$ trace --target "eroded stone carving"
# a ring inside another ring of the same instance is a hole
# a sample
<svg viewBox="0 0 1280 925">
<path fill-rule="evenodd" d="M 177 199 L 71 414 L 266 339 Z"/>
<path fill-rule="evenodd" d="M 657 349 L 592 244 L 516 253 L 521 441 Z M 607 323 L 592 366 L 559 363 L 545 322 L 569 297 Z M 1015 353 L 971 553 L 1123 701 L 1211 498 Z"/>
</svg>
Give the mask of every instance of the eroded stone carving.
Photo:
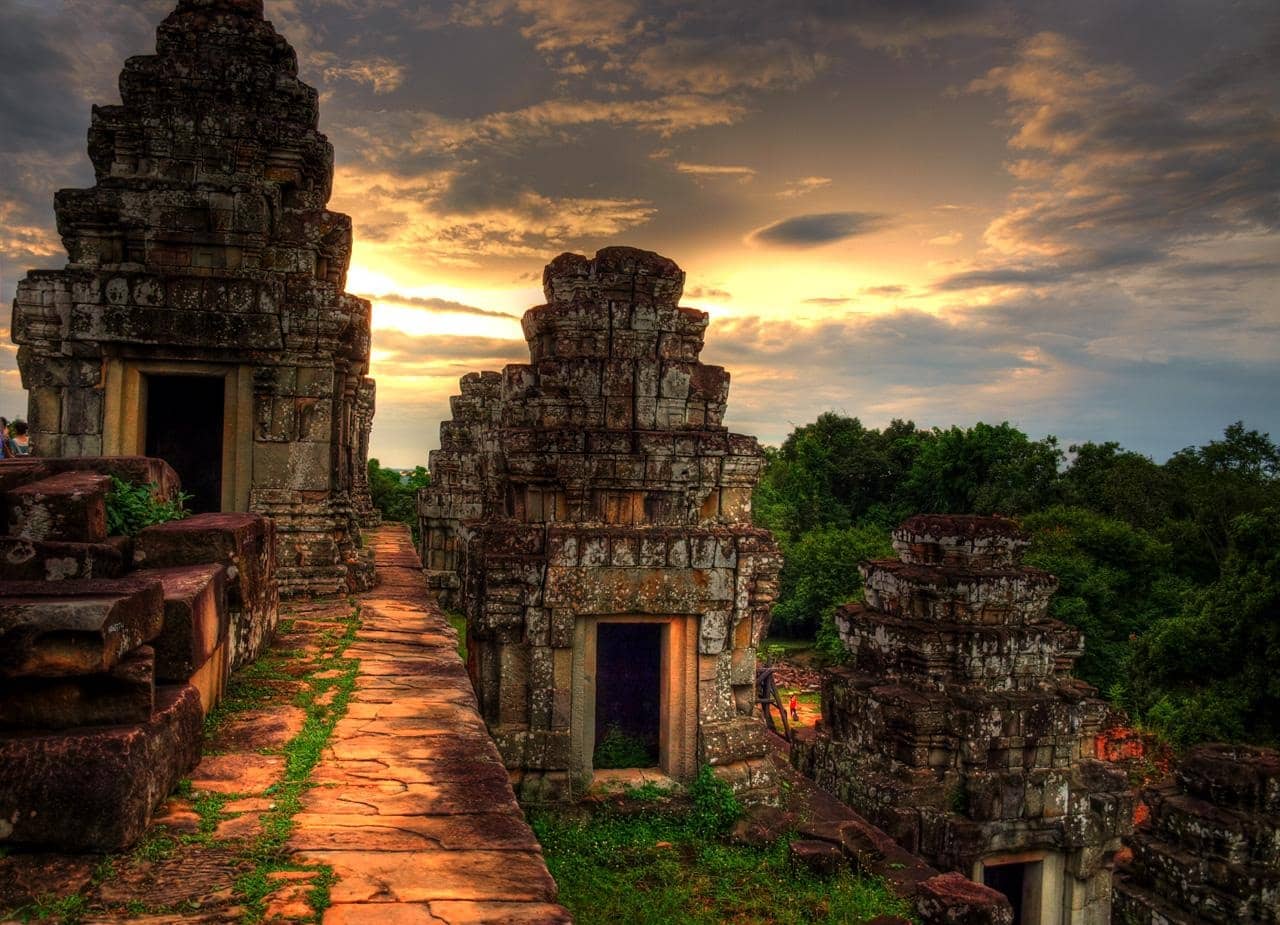
<svg viewBox="0 0 1280 925">
<path fill-rule="evenodd" d="M 710 763 L 740 791 L 768 794 L 770 775 L 761 723 L 751 720 L 756 649 L 767 630 L 781 560 L 772 536 L 750 524 L 751 494 L 764 462 L 756 439 L 728 433 L 722 425 L 730 378 L 723 369 L 698 362 L 708 315 L 678 305 L 685 275 L 675 263 L 656 254 L 622 247 L 604 249 L 591 258 L 565 253 L 543 273 L 547 304 L 529 310 L 522 320 L 532 362 L 464 377 L 430 464 L 433 485 L 420 496 L 423 554 L 429 580 L 446 601 L 466 611 L 471 671 L 486 719 L 509 767 L 520 771 L 526 795 L 565 796 L 590 772 L 596 735 L 597 635 L 606 623 L 655 623 L 662 626 L 661 765 L 675 777 L 689 777 L 700 762 Z"/>
<path fill-rule="evenodd" d="M 1108 707 L 1069 672 L 1083 649 L 1079 632 L 1047 616 L 1048 601 L 1057 584 L 1052 575 L 1019 564 L 1027 539 L 1012 521 L 993 517 L 915 516 L 893 533 L 898 559 L 877 560 L 863 565 L 866 604 L 848 604 L 837 612 L 837 628 L 850 656 L 850 665 L 823 673 L 823 732 L 793 747 L 793 761 L 806 773 L 931 864 L 985 881 L 1010 894 L 1016 908 L 1038 916 L 1027 921 L 1109 922 L 1111 863 L 1131 820 L 1133 805 L 1123 773 L 1093 758 L 1094 739 L 1104 726 Z"/>
<path fill-rule="evenodd" d="M 281 591 L 329 592 L 368 582 L 372 569 L 356 548 L 357 517 L 369 508 L 360 488 L 372 415 L 372 382 L 368 378 L 370 304 L 343 292 L 352 243 L 350 217 L 326 210 L 333 177 L 333 147 L 317 129 L 318 94 L 297 78 L 296 53 L 263 17 L 262 0 L 183 0 L 157 30 L 156 54 L 128 59 L 120 79 L 122 105 L 95 106 L 88 140 L 97 183 L 90 189 L 59 191 L 55 204 L 58 227 L 70 259 L 64 270 L 31 272 L 19 285 L 12 320 L 36 453 L 42 456 L 161 455 L 174 464 L 188 490 L 209 481 L 206 510 L 250 510 L 268 515 L 278 523 Z M 159 436 L 189 425 L 188 444 L 212 432 L 214 439 L 190 461 L 178 458 L 183 444 L 156 444 Z M 194 380 L 174 377 L 215 378 L 223 385 L 197 400 Z M 186 406 L 170 407 L 173 390 L 190 392 Z"/>
</svg>

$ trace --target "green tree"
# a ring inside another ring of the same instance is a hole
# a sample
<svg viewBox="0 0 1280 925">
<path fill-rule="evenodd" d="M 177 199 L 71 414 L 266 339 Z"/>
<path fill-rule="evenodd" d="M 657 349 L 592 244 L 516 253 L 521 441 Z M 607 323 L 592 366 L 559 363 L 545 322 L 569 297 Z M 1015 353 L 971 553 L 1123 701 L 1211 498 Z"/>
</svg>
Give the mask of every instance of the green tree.
<svg viewBox="0 0 1280 925">
<path fill-rule="evenodd" d="M 1178 747 L 1211 740 L 1244 741 L 1271 745 L 1280 744 L 1280 640 L 1280 507 L 1271 507 L 1235 517 L 1228 526 L 1227 549 L 1220 578 L 1196 594 L 1183 612 L 1157 626 L 1135 644 L 1133 679 L 1134 700 L 1144 720 Z"/>
<path fill-rule="evenodd" d="M 772 618 L 779 635 L 798 637 L 813 637 L 836 605 L 858 599 L 862 588 L 862 578 L 857 566 L 864 560 L 888 556 L 892 553 L 889 531 L 875 526 L 856 527 L 821 527 L 809 532 L 788 547 L 780 580 L 779 599 Z"/>
<path fill-rule="evenodd" d="M 896 420 L 883 430 L 865 428 L 858 419 L 827 412 L 811 424 L 793 430 L 779 450 L 771 452 L 756 500 L 757 522 L 788 538 L 796 538 L 817 527 L 845 527 L 868 519 L 887 527 L 911 513 L 902 506 L 897 491 L 929 434 L 918 430 L 913 423 Z"/>
<path fill-rule="evenodd" d="M 1241 421 L 1227 427 L 1222 440 L 1178 451 L 1163 467 L 1176 484 L 1173 517 L 1164 529 L 1180 551 L 1180 565 L 1187 574 L 1202 581 L 1212 581 L 1220 575 L 1233 546 L 1232 522 L 1241 515 L 1280 505 L 1280 451 L 1267 434 L 1245 429 Z"/>
<path fill-rule="evenodd" d="M 417 526 L 417 494 L 419 489 L 427 487 L 431 481 L 426 467 L 418 466 L 405 477 L 399 470 L 382 468 L 378 459 L 371 458 L 368 463 L 368 477 L 372 502 L 375 508 L 381 512 L 385 520 Z"/>
<path fill-rule="evenodd" d="M 1023 561 L 1054 574 L 1061 584 L 1051 603 L 1051 615 L 1082 630 L 1085 643 L 1084 653 L 1074 673 L 1118 702 L 1126 703 L 1132 641 L 1181 606 L 1186 584 L 1172 575 L 1172 549 L 1149 534 L 1123 521 L 1081 508 L 1056 507 L 1025 517 L 1021 524 L 1031 534 L 1032 544 Z"/>
<path fill-rule="evenodd" d="M 1088 443 L 1070 446 L 1071 463 L 1059 480 L 1061 500 L 1068 506 L 1081 507 L 1125 522 L 1148 531 L 1161 528 L 1172 516 L 1176 483 L 1167 471 L 1147 456 L 1123 450 L 1116 442 Z"/>
<path fill-rule="evenodd" d="M 966 514 L 1019 514 L 1037 510 L 1050 505 L 1056 492 L 1059 466 L 1064 457 L 1054 436 L 1033 442 L 1021 431 L 1006 422 L 999 425 L 979 423 L 968 429 L 953 427 L 948 430 L 936 429 L 911 466 L 903 492 L 912 512 Z"/>
</svg>

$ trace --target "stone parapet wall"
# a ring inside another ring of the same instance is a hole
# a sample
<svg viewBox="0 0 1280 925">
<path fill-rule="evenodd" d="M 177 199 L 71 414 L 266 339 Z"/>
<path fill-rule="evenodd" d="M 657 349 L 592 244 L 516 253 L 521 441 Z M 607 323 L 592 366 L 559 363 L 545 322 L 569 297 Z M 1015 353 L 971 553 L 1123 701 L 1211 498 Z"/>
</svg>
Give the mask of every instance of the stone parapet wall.
<svg viewBox="0 0 1280 925">
<path fill-rule="evenodd" d="M 271 640 L 279 616 L 272 521 L 255 514 L 207 514 L 147 527 L 134 536 L 109 535 L 108 505 L 116 480 L 150 488 L 158 501 L 173 502 L 181 488 L 175 473 L 161 460 L 135 457 L 96 458 L 0 460 L 0 769 L 0 845 L 49 846 L 76 851 L 121 850 L 140 837 L 156 805 L 190 772 L 200 755 L 203 720 L 223 696 L 231 669 L 251 662 Z"/>
</svg>

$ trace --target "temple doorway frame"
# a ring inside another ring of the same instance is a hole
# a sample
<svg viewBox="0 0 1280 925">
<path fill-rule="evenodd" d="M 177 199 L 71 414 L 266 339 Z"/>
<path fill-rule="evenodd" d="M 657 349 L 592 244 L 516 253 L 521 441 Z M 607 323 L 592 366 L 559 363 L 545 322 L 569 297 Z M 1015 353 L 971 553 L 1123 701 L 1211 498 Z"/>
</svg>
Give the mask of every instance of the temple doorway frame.
<svg viewBox="0 0 1280 925">
<path fill-rule="evenodd" d="M 988 856 L 975 864 L 972 879 L 979 884 L 985 883 L 985 872 L 987 868 L 1018 864 L 1025 867 L 1023 876 L 1022 917 L 1013 925 L 1069 925 L 1073 919 L 1065 914 L 1069 910 L 1065 869 L 1065 855 L 1059 852 L 1043 850 Z"/>
<path fill-rule="evenodd" d="M 249 509 L 253 448 L 254 405 L 252 367 L 244 365 L 173 360 L 143 360 L 113 356 L 105 361 L 104 392 L 103 455 L 145 455 L 148 387 L 151 376 L 182 376 L 220 378 L 224 381 L 221 511 L 226 512 L 243 512 Z"/>
<path fill-rule="evenodd" d="M 659 767 L 664 774 L 678 781 L 691 781 L 697 773 L 696 748 L 698 705 L 698 643 L 699 617 L 691 615 L 620 614 L 603 616 L 581 616 L 576 620 L 572 663 L 571 728 L 571 761 L 577 778 L 590 780 L 594 773 L 593 760 L 595 746 L 598 636 L 600 624 L 658 624 L 662 626 L 661 643 L 659 741 Z"/>
</svg>

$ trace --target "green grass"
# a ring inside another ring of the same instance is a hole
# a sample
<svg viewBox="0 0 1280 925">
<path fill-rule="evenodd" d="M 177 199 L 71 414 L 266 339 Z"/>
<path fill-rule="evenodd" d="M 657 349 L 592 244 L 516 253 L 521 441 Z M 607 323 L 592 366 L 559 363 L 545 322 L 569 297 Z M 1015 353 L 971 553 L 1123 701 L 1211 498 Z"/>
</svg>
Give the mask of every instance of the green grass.
<svg viewBox="0 0 1280 925">
<path fill-rule="evenodd" d="M 724 922 L 854 925 L 888 913 L 911 918 L 909 907 L 877 879 L 844 872 L 828 879 L 790 866 L 786 837 L 765 848 L 730 846 L 720 836 L 737 807 L 723 792 L 698 793 L 701 781 L 692 788 L 693 800 L 657 805 L 651 800 L 607 806 L 586 818 L 570 818 L 551 810 L 533 810 L 530 817 L 550 870 L 559 885 L 559 901 L 569 909 L 578 925 L 711 925 Z"/>
<path fill-rule="evenodd" d="M 280 693 L 269 681 L 300 681 L 300 690 L 292 701 L 306 712 L 301 729 L 283 748 L 274 751 L 285 757 L 284 777 L 266 791 L 274 807 L 262 816 L 262 832 L 237 851 L 236 858 L 249 866 L 233 885 L 243 911 L 242 923 L 258 923 L 265 917 L 265 900 L 276 886 L 269 875 L 277 870 L 306 871 L 314 874 L 307 897 L 317 923 L 330 903 L 330 891 L 336 877 L 327 865 L 302 865 L 291 861 L 286 845 L 313 771 L 354 693 L 359 662 L 344 657 L 345 650 L 355 638 L 360 625 L 358 603 L 351 597 L 352 613 L 320 640 L 329 653 L 315 661 L 304 675 L 289 674 L 286 667 L 306 654 L 301 650 L 272 650 L 232 677 L 221 704 L 205 718 L 205 739 L 213 740 L 224 725 L 238 714 L 280 702 Z M 227 817 L 226 804 L 251 794 L 195 792 L 189 779 L 178 782 L 174 795 L 190 800 L 200 822 L 195 834 L 171 835 L 161 826 L 152 828 L 128 854 L 105 857 L 94 870 L 95 885 L 114 878 L 118 863 L 151 864 L 172 858 L 186 844 L 215 845 L 217 824 Z M 85 896 L 48 894 L 9 915 L 21 921 L 51 921 L 74 925 L 93 912 Z M 139 898 L 125 903 L 125 911 L 132 916 L 171 913 L 185 910 L 152 908 Z M 321 702 L 331 690 L 334 696 L 326 702 Z"/>
<path fill-rule="evenodd" d="M 460 657 L 464 664 L 467 662 L 468 655 L 466 642 L 467 634 L 467 628 L 465 616 L 455 611 L 445 611 L 445 615 L 448 622 L 458 632 L 458 652 Z"/>
<path fill-rule="evenodd" d="M 273 801 L 273 809 L 261 817 L 262 831 L 247 847 L 244 856 L 253 866 L 236 881 L 235 890 L 244 903 L 243 923 L 261 922 L 265 913 L 265 899 L 273 887 L 269 873 L 285 870 L 308 870 L 317 874 L 308 897 L 317 922 L 329 904 L 329 891 L 335 877 L 326 865 L 299 865 L 290 860 L 286 844 L 294 826 L 293 817 L 301 810 L 303 794 L 309 789 L 312 770 L 319 761 L 337 723 L 345 714 L 354 691 L 359 662 L 342 656 L 359 629 L 359 609 L 355 607 L 343 630 L 333 634 L 334 652 L 318 661 L 305 680 L 306 685 L 297 702 L 307 711 L 301 730 L 284 746 L 285 768 L 283 778 L 266 791 Z M 331 690 L 335 693 L 327 703 L 321 701 Z M 335 674 L 324 678 L 315 676 L 331 672 Z"/>
</svg>

